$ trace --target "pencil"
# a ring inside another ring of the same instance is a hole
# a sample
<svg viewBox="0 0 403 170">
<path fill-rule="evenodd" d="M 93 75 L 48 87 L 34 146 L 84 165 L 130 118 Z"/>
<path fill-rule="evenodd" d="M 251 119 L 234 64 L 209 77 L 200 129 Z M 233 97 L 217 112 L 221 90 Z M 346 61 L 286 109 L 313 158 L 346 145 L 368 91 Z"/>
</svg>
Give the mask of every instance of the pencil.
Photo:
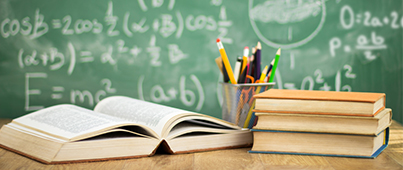
<svg viewBox="0 0 403 170">
<path fill-rule="evenodd" d="M 238 81 L 238 83 L 245 83 L 245 81 L 247 73 L 248 57 L 249 53 L 249 49 L 246 45 L 243 52 L 242 64 L 241 67 L 240 75 Z"/>
<path fill-rule="evenodd" d="M 268 69 L 268 68 L 267 64 L 264 69 L 261 73 L 261 75 L 258 83 L 263 83 L 266 76 L 266 73 Z M 261 87 L 260 85 L 258 88 Z"/>
<path fill-rule="evenodd" d="M 246 72 L 244 83 L 249 83 L 248 79 L 247 78 L 248 74 L 249 76 L 249 71 L 250 69 L 249 68 L 251 64 L 248 60 L 247 67 L 244 69 L 247 69 L 243 72 Z"/>
<path fill-rule="evenodd" d="M 247 70 L 248 69 L 244 69 L 244 70 L 240 75 L 238 82 L 239 83 L 245 83 L 245 81 L 247 73 L 246 74 Z"/>
<path fill-rule="evenodd" d="M 248 60 L 247 62 L 249 53 L 249 47 L 245 46 L 243 53 L 242 67 L 241 72 L 243 72 L 246 67 Z"/>
<path fill-rule="evenodd" d="M 275 73 L 278 63 L 281 53 L 281 49 L 280 47 L 276 53 L 275 61 L 274 62 L 271 73 L 269 80 L 269 82 L 272 82 L 274 78 Z"/>
<path fill-rule="evenodd" d="M 238 57 L 236 63 L 235 62 L 234 75 L 235 81 L 238 82 L 241 68 L 242 60 L 242 58 L 240 57 Z"/>
<path fill-rule="evenodd" d="M 249 58 L 249 63 L 247 75 L 248 76 L 255 78 L 254 75 L 253 71 L 254 69 L 254 57 L 256 50 L 256 48 L 254 47 L 252 47 L 252 51 L 251 51 L 252 53 L 250 57 Z M 253 83 L 255 82 L 251 82 L 250 79 L 245 79 L 248 81 L 245 83 Z"/>
<path fill-rule="evenodd" d="M 253 108 L 255 107 L 255 99 L 251 105 L 250 109 L 249 109 L 247 117 L 244 124 L 243 128 L 248 128 L 253 112 Z"/>
<path fill-rule="evenodd" d="M 222 74 L 223 74 L 222 60 L 221 55 L 219 58 L 218 56 L 215 60 L 216 63 L 218 67 Z"/>
<path fill-rule="evenodd" d="M 275 59 L 274 58 L 271 62 L 266 74 L 265 82 L 268 82 L 269 80 L 270 75 L 272 68 L 274 64 Z"/>
<path fill-rule="evenodd" d="M 258 42 L 256 47 L 256 51 L 255 56 L 256 56 L 255 61 L 255 74 L 256 76 L 254 77 L 259 78 L 261 74 L 261 51 L 262 47 L 260 42 Z"/>
<path fill-rule="evenodd" d="M 271 62 L 266 74 L 267 77 L 270 76 L 268 75 L 270 71 L 271 71 L 274 64 L 275 59 L 274 58 Z"/>
<path fill-rule="evenodd" d="M 251 120 L 253 112 L 252 114 L 252 110 L 253 110 L 255 104 L 255 100 L 254 100 L 247 115 L 247 117 L 244 123 L 244 128 L 248 128 L 248 126 Z M 267 75 L 265 75 L 268 69 L 268 68 L 267 64 L 261 74 L 261 76 L 258 82 L 259 83 L 263 82 L 263 81 L 266 76 Z M 257 86 L 255 93 L 256 94 L 260 93 L 261 87 L 262 86 Z"/>
<path fill-rule="evenodd" d="M 223 61 L 222 60 L 221 58 L 221 63 L 223 71 L 223 80 L 226 84 L 227 83 L 230 81 L 227 71 L 227 70 L 225 66 Z"/>
<path fill-rule="evenodd" d="M 217 41 L 217 45 L 219 49 L 220 54 L 221 56 L 226 70 L 229 78 L 232 84 L 237 84 L 236 80 L 235 82 L 234 74 L 232 70 L 231 66 L 226 53 L 222 43 L 220 39 L 218 37 Z"/>
</svg>

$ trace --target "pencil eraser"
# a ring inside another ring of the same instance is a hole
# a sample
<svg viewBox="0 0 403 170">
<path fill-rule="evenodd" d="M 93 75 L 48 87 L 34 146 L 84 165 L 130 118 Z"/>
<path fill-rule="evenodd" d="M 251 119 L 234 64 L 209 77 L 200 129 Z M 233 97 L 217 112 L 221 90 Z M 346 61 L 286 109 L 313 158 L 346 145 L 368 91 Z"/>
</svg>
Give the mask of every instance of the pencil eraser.
<svg viewBox="0 0 403 170">
<path fill-rule="evenodd" d="M 218 37 L 216 41 L 218 42 L 216 43 L 220 42 L 220 40 Z"/>
</svg>

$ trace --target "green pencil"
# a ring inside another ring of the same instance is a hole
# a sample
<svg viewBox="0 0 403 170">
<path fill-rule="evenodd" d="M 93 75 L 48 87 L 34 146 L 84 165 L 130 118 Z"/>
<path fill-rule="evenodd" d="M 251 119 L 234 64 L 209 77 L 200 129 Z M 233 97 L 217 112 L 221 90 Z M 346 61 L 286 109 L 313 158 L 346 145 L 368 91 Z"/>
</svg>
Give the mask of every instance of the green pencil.
<svg viewBox="0 0 403 170">
<path fill-rule="evenodd" d="M 274 77 L 275 73 L 278 63 L 281 53 L 281 49 L 280 47 L 276 53 L 276 55 L 275 60 L 273 65 L 272 70 L 270 77 L 269 82 L 273 82 Z"/>
</svg>

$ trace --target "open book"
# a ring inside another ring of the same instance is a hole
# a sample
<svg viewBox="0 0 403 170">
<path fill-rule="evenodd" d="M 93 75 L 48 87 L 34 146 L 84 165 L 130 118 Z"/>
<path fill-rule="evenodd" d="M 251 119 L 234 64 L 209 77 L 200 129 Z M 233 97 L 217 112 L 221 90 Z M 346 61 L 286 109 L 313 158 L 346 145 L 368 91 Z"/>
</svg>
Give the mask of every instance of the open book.
<svg viewBox="0 0 403 170">
<path fill-rule="evenodd" d="M 113 96 L 105 99 L 98 103 L 93 111 L 73 105 L 66 104 L 58 105 L 43 109 L 15 119 L 10 123 L 2 127 L 0 131 L 0 146 L 46 163 L 61 163 L 81 161 L 89 161 L 109 159 L 117 159 L 148 156 L 153 155 L 159 146 L 170 153 L 181 153 L 210 150 L 248 146 L 252 145 L 252 133 L 237 126 L 213 117 L 169 107 L 121 96 Z"/>
</svg>

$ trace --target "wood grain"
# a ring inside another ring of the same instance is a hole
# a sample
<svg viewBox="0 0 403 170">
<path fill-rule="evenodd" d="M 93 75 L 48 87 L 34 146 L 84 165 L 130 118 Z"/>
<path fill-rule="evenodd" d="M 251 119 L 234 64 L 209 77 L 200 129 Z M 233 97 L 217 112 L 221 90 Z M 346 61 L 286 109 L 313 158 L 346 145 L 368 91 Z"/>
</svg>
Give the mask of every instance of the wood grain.
<svg viewBox="0 0 403 170">
<path fill-rule="evenodd" d="M 177 169 L 193 169 L 193 154 L 182 154 L 174 155 L 162 154 L 158 154 L 151 157 L 142 158 L 135 160 L 137 159 L 131 159 L 126 162 L 126 165 L 124 169 Z"/>
<path fill-rule="evenodd" d="M 377 170 L 382 169 L 395 170 L 399 169 L 401 170 L 403 168 L 401 165 L 384 153 L 381 153 L 378 157 L 374 159 L 360 158 L 354 158 L 332 157 L 328 157 L 326 158 L 334 169 L 354 169 Z"/>
<path fill-rule="evenodd" d="M 6 152 L 0 158 L 0 169 L 11 169 L 9 170 L 16 169 L 52 169 L 53 167 L 53 165 L 49 165 L 43 164 L 39 162 L 35 161 L 31 159 L 12 152 L 1 149 L 1 150 Z"/>
<path fill-rule="evenodd" d="M 113 161 L 108 161 L 96 162 L 80 163 L 62 164 L 57 164 L 52 166 L 55 166 L 51 169 L 54 170 L 67 170 L 71 169 L 76 170 L 86 170 L 90 169 L 103 170 L 119 169 L 123 169 L 123 168 L 125 165 L 126 160 L 115 160 Z"/>
<path fill-rule="evenodd" d="M 250 154 L 246 153 L 251 149 L 249 148 L 241 148 L 239 149 L 222 150 L 218 151 L 206 152 L 195 153 L 195 159 L 194 163 L 195 169 L 227 169 L 231 170 L 234 169 L 262 169 L 263 166 L 259 158 L 255 155 Z"/>
<path fill-rule="evenodd" d="M 50 169 L 54 170 L 71 169 L 120 169 L 124 170 L 139 169 L 145 170 L 150 169 L 219 169 L 289 169 L 329 170 L 360 169 L 380 169 L 403 170 L 403 126 L 393 120 L 390 130 L 390 140 L 389 145 L 376 159 L 334 157 L 312 156 L 295 155 L 273 154 L 251 154 L 247 153 L 251 148 L 230 149 L 214 151 L 172 155 L 159 152 L 154 156 L 134 159 L 104 161 L 100 162 L 78 163 L 66 164 L 46 165 L 15 153 L 0 148 L 0 169 Z M 10 119 L 0 119 L 0 125 L 10 122 Z"/>
</svg>

